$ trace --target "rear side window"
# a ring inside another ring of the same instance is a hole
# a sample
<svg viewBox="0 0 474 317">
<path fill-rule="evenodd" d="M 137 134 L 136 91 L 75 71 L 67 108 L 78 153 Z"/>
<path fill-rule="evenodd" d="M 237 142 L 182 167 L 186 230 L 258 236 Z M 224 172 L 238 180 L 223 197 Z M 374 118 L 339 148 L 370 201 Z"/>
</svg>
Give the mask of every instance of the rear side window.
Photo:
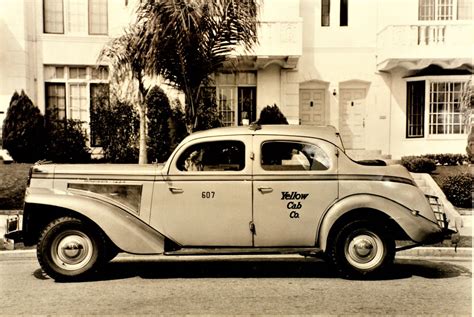
<svg viewBox="0 0 474 317">
<path fill-rule="evenodd" d="M 264 170 L 277 171 L 295 171 L 328 170 L 330 166 L 329 156 L 317 145 L 306 143 L 282 141 L 273 141 L 263 143 L 261 149 L 261 165 Z"/>
<path fill-rule="evenodd" d="M 184 171 L 242 171 L 245 167 L 245 144 L 239 141 L 218 141 L 214 142 L 205 142 L 193 145 L 184 151 L 179 158 L 177 162 L 179 170 Z"/>
</svg>

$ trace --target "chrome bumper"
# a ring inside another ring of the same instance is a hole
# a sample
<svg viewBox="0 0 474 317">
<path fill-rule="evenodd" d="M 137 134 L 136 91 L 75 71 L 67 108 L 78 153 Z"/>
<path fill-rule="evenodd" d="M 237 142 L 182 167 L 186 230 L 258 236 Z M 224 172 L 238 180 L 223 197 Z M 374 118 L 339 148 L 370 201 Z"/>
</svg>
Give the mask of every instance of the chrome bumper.
<svg viewBox="0 0 474 317">
<path fill-rule="evenodd" d="M 22 234 L 20 217 L 19 215 L 15 215 L 15 216 L 8 217 L 6 221 L 6 232 L 4 236 L 5 238 L 10 240 L 14 240 L 15 243 L 22 242 L 23 240 L 23 234 Z"/>
</svg>

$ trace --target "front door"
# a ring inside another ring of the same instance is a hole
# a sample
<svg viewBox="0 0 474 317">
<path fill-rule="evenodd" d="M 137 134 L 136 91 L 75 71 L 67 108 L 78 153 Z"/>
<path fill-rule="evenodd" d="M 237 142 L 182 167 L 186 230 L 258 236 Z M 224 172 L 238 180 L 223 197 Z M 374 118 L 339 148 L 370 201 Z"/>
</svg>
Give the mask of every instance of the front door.
<svg viewBox="0 0 474 317">
<path fill-rule="evenodd" d="M 300 89 L 300 95 L 299 99 L 300 107 L 300 119 L 302 125 L 325 125 L 325 90 L 321 89 Z"/>
<path fill-rule="evenodd" d="M 365 149 L 365 111 L 366 89 L 340 89 L 340 123 L 339 128 L 341 137 L 344 143 L 346 149 Z"/>
<path fill-rule="evenodd" d="M 253 190 L 254 204 L 254 222 L 255 226 L 254 247 L 302 247 L 315 245 L 318 225 L 323 213 L 330 204 L 336 200 L 338 192 L 338 181 L 334 176 L 337 172 L 337 160 L 335 147 L 325 141 L 307 138 L 303 140 L 289 137 L 285 138 L 277 137 L 270 139 L 257 135 L 254 139 L 254 150 L 256 154 L 254 165 L 254 186 Z"/>
<path fill-rule="evenodd" d="M 220 141 L 218 137 L 214 142 L 207 137 L 205 142 L 197 140 L 183 148 L 179 150 L 172 162 L 168 174 L 164 173 L 163 180 L 155 183 L 151 221 L 152 226 L 177 243 L 183 246 L 220 246 L 224 247 L 241 246 L 252 247 L 252 234 L 250 228 L 250 224 L 252 220 L 252 190 L 251 172 L 252 168 L 251 149 L 246 144 L 251 144 L 251 136 L 241 136 L 231 140 Z"/>
</svg>

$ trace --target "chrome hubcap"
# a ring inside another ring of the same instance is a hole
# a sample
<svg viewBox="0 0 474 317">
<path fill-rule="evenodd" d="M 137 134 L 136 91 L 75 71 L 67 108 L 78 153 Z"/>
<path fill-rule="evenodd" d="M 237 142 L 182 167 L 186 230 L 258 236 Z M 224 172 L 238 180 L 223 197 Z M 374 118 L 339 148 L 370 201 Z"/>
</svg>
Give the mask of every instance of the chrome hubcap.
<svg viewBox="0 0 474 317">
<path fill-rule="evenodd" d="M 57 236 L 53 242 L 51 250 L 52 259 L 54 263 L 63 269 L 72 271 L 80 269 L 86 266 L 91 260 L 93 253 L 93 245 L 91 239 L 83 233 L 75 230 L 67 231 Z"/>
<path fill-rule="evenodd" d="M 384 246 L 382 240 L 376 235 L 370 232 L 369 232 L 352 237 L 346 245 L 345 251 L 345 255 L 348 262 L 353 266 L 359 269 L 371 269 L 379 265 L 383 259 L 384 250 Z"/>
</svg>

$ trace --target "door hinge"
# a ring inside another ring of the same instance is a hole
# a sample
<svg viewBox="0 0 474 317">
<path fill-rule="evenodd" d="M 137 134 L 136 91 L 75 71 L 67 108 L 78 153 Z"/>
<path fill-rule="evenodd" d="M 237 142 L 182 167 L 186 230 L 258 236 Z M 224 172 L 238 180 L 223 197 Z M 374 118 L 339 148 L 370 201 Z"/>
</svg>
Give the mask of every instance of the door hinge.
<svg viewBox="0 0 474 317">
<path fill-rule="evenodd" d="M 256 228 L 254 223 L 253 222 L 252 220 L 250 223 L 249 221 L 249 226 L 250 230 L 253 235 L 256 235 Z"/>
</svg>

